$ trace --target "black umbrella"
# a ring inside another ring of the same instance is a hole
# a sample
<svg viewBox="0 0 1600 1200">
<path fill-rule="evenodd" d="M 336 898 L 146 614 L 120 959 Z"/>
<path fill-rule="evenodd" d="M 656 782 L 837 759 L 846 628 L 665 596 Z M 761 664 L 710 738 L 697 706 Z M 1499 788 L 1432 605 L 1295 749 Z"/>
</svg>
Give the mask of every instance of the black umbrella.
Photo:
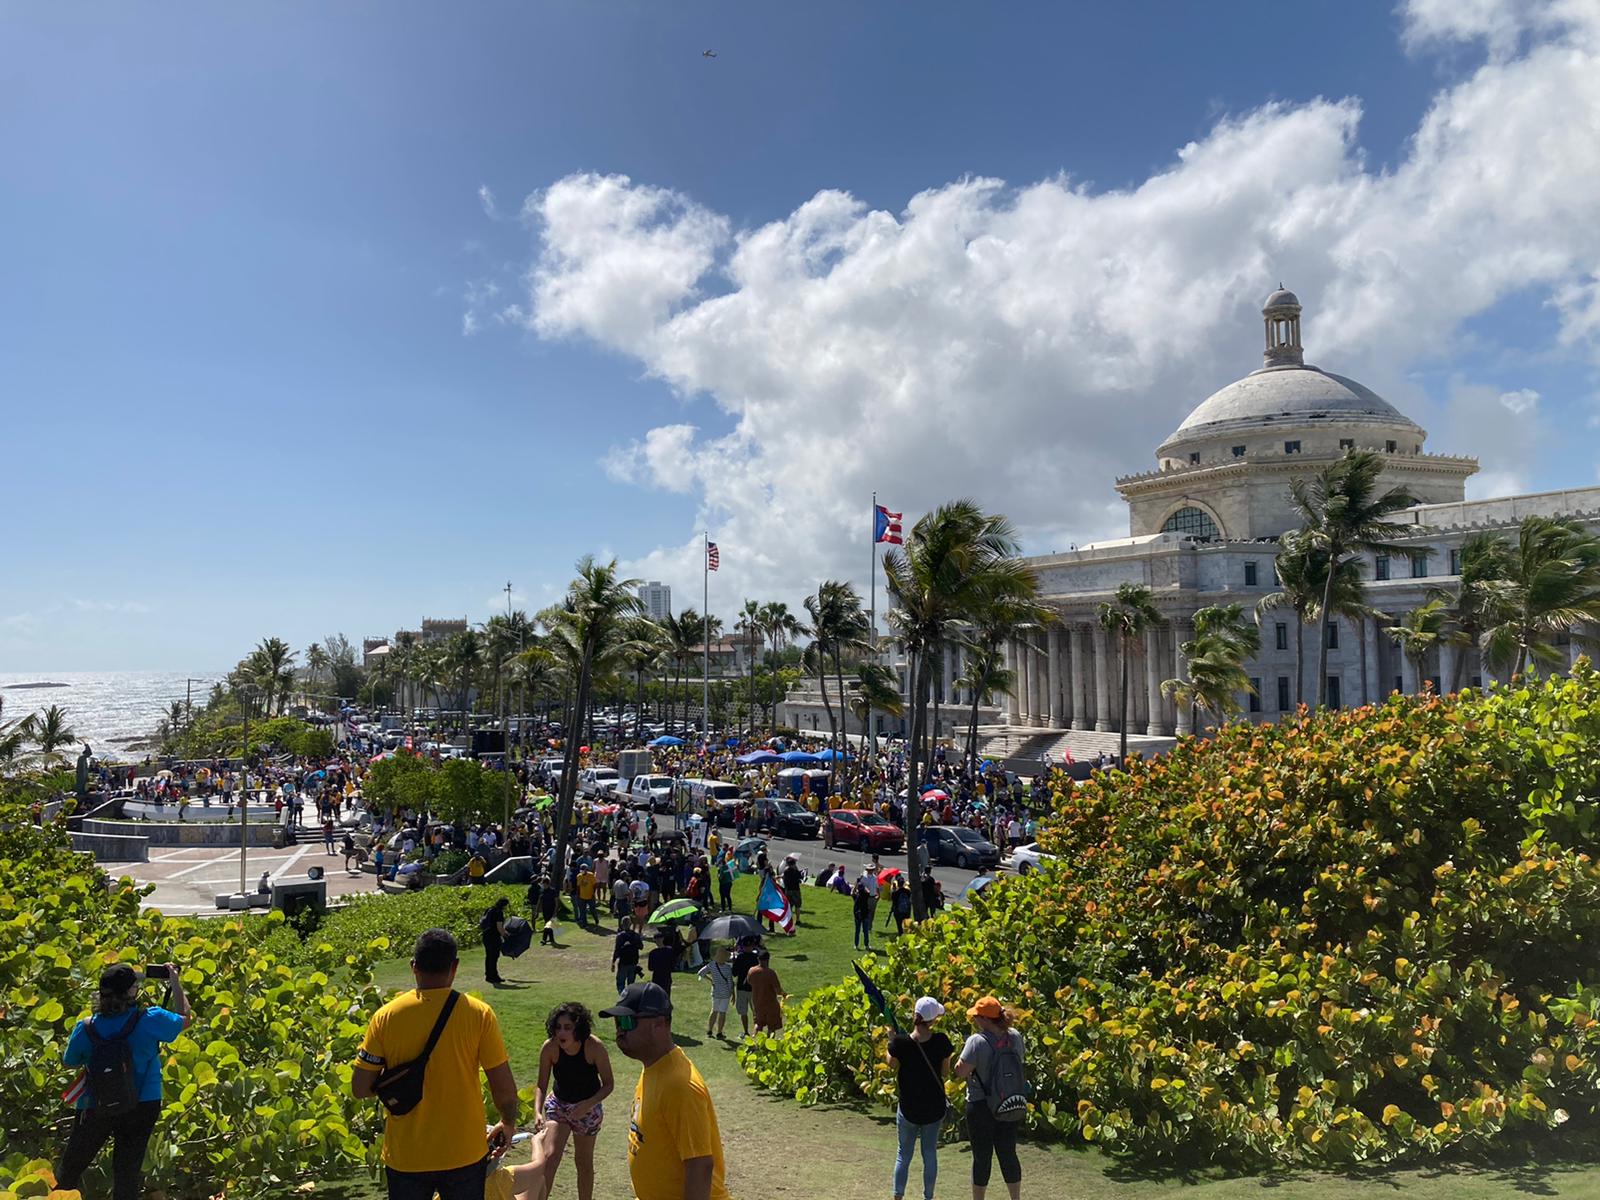
<svg viewBox="0 0 1600 1200">
<path fill-rule="evenodd" d="M 761 926 L 751 917 L 744 914 L 725 914 L 714 918 L 699 929 L 697 938 L 705 940 L 737 940 L 762 934 Z"/>
<path fill-rule="evenodd" d="M 532 926 L 526 919 L 519 917 L 511 917 L 505 923 L 505 933 L 502 939 L 502 953 L 511 958 L 517 958 L 531 946 L 532 936 Z"/>
</svg>

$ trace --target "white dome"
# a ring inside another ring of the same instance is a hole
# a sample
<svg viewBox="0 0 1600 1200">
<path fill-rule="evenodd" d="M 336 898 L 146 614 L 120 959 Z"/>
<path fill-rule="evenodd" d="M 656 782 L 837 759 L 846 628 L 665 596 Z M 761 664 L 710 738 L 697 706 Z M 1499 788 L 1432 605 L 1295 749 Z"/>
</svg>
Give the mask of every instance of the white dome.
<svg viewBox="0 0 1600 1200">
<path fill-rule="evenodd" d="M 1265 367 L 1215 392 L 1191 412 L 1168 440 L 1168 444 L 1251 427 L 1269 427 L 1275 424 L 1295 424 L 1322 419 L 1343 421 L 1367 419 L 1388 426 L 1398 425 L 1418 429 L 1415 424 L 1370 389 L 1352 380 L 1309 366 Z"/>
</svg>

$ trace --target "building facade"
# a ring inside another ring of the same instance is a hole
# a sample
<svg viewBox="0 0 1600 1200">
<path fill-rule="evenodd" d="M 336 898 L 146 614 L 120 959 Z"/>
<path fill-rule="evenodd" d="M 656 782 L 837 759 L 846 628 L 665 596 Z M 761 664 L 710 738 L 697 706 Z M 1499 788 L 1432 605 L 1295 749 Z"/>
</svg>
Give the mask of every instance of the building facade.
<svg viewBox="0 0 1600 1200">
<path fill-rule="evenodd" d="M 1027 560 L 1038 576 L 1042 600 L 1055 617 L 1046 629 L 1006 646 L 1007 665 L 1015 672 L 1016 691 L 979 715 L 1017 730 L 1037 731 L 1033 748 L 1095 753 L 1118 728 L 1123 651 L 1098 625 L 1098 609 L 1124 582 L 1148 587 L 1164 621 L 1129 649 L 1127 666 L 1129 745 L 1156 750 L 1192 729 L 1190 711 L 1162 695 L 1162 682 L 1187 677 L 1180 645 L 1193 637 L 1193 614 L 1206 605 L 1240 603 L 1247 613 L 1277 588 L 1275 561 L 1280 536 L 1300 526 L 1289 496 L 1290 480 L 1313 476 L 1352 449 L 1372 450 L 1383 460 L 1380 488 L 1403 487 L 1421 502 L 1396 518 L 1417 531 L 1398 543 L 1425 552 L 1414 558 L 1368 558 L 1362 565 L 1373 617 L 1337 620 L 1330 625 L 1327 677 L 1316 681 L 1320 627 L 1301 628 L 1292 609 L 1276 609 L 1261 616 L 1261 652 L 1247 665 L 1254 692 L 1237 698 L 1249 719 L 1272 720 L 1305 702 L 1347 706 L 1378 700 L 1392 692 L 1482 685 L 1490 679 L 1474 648 L 1438 647 L 1417 671 L 1383 629 L 1458 581 L 1460 545 L 1475 532 L 1513 533 L 1527 515 L 1567 516 L 1600 526 L 1600 487 L 1467 501 L 1464 482 L 1479 469 L 1476 458 L 1427 452 L 1425 431 L 1363 384 L 1305 363 L 1300 335 L 1301 307 L 1294 294 L 1279 288 L 1263 306 L 1265 346 L 1263 366 L 1205 399 L 1156 450 L 1157 468 L 1115 481 L 1129 509 L 1129 536 Z M 959 646 L 947 648 L 934 679 L 942 735 L 960 731 L 970 716 L 971 698 L 956 685 L 965 664 Z M 788 723 L 808 729 L 827 726 L 819 697 L 806 690 L 791 695 L 782 712 Z"/>
<path fill-rule="evenodd" d="M 652 621 L 661 621 L 672 615 L 671 592 L 670 586 L 657 581 L 651 581 L 639 585 L 637 592 L 639 599 L 645 607 L 645 615 Z"/>
</svg>

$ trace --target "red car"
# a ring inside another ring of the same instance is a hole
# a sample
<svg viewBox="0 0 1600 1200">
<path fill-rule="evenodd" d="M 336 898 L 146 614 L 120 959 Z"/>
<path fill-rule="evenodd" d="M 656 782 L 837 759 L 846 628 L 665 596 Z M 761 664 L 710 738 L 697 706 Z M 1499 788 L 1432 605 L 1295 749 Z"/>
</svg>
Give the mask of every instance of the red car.
<svg viewBox="0 0 1600 1200">
<path fill-rule="evenodd" d="M 832 810 L 825 817 L 823 836 L 827 845 L 836 848 L 853 847 L 869 853 L 899 853 L 904 845 L 904 833 L 902 829 L 871 812 L 852 810 Z"/>
</svg>

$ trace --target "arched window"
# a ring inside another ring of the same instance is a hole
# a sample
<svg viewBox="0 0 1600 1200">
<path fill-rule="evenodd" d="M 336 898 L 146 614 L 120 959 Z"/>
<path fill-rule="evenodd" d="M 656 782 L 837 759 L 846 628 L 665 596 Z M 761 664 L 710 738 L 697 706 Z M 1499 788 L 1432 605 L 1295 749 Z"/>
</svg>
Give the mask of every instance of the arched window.
<svg viewBox="0 0 1600 1200">
<path fill-rule="evenodd" d="M 1168 517 L 1162 527 L 1162 532 L 1174 532 L 1198 538 L 1213 539 L 1221 536 L 1218 527 L 1209 515 L 1199 507 L 1186 506 L 1177 510 Z"/>
</svg>

